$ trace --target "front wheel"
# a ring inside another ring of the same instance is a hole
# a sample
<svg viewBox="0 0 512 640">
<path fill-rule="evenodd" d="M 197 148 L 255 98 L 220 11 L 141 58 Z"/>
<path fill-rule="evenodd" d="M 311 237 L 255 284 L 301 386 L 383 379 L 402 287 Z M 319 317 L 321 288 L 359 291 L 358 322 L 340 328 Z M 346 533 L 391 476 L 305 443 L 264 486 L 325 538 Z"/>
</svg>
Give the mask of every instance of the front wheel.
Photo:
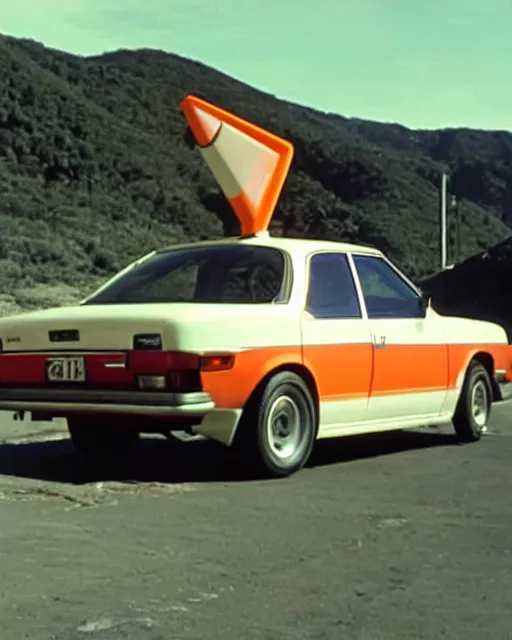
<svg viewBox="0 0 512 640">
<path fill-rule="evenodd" d="M 471 442 L 478 441 L 487 429 L 492 406 L 492 387 L 489 375 L 484 366 L 477 361 L 473 361 L 468 368 L 453 420 L 455 431 L 460 441 L 465 442 Z"/>
<path fill-rule="evenodd" d="M 139 433 L 132 428 L 121 426 L 104 419 L 87 418 L 75 416 L 68 418 L 68 429 L 73 447 L 84 457 L 90 459 L 99 459 L 128 454 L 135 446 L 139 438 Z"/>
<path fill-rule="evenodd" d="M 315 403 L 308 386 L 302 378 L 293 372 L 284 371 L 276 374 L 267 380 L 245 410 L 244 417 L 239 427 L 238 440 L 243 446 L 244 454 L 249 456 L 265 474 L 275 477 L 289 476 L 304 466 L 311 454 L 316 439 L 317 427 L 317 413 Z"/>
</svg>

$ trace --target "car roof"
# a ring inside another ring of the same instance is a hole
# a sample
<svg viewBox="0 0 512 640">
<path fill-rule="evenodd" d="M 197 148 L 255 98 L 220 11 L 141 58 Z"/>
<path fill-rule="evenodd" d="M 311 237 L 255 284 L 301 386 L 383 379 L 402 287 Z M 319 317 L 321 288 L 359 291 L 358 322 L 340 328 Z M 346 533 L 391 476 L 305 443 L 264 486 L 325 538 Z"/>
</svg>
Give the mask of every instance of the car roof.
<svg viewBox="0 0 512 640">
<path fill-rule="evenodd" d="M 229 237 L 212 240 L 175 245 L 164 247 L 157 251 L 161 253 L 177 249 L 213 246 L 239 244 L 268 247 L 283 250 L 292 255 L 296 254 L 307 255 L 315 252 L 326 251 L 333 251 L 349 253 L 355 253 L 378 256 L 383 256 L 382 252 L 373 247 L 364 245 L 332 241 L 301 238 L 277 237 L 262 233 L 253 236 L 239 237 Z"/>
</svg>

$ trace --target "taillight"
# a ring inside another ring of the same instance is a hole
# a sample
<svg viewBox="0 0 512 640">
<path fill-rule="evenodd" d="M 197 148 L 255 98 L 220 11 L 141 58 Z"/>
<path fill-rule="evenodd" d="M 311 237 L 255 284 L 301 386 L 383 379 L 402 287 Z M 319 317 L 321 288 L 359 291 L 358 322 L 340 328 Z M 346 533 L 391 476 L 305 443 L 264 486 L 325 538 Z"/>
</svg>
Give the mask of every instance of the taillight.
<svg viewBox="0 0 512 640">
<path fill-rule="evenodd" d="M 191 370 L 185 370 L 181 371 L 171 370 L 165 375 L 136 375 L 137 387 L 142 390 L 151 391 L 162 391 L 166 390 L 170 391 L 181 392 L 201 391 L 201 381 L 199 371 Z"/>
<path fill-rule="evenodd" d="M 143 356 L 141 355 L 145 350 L 134 352 L 132 365 L 136 372 L 136 384 L 139 389 L 160 391 L 165 390 L 180 392 L 202 391 L 201 373 L 220 372 L 232 369 L 235 363 L 235 355 L 221 353 L 201 355 L 183 352 L 164 352 L 156 353 L 151 348 L 147 351 L 153 351 L 153 355 L 147 354 Z"/>
<path fill-rule="evenodd" d="M 172 391 L 183 392 L 201 391 L 202 387 L 200 373 L 198 370 L 187 369 L 189 370 L 173 370 L 168 372 L 167 377 L 167 381 L 168 383 L 167 388 Z"/>
<path fill-rule="evenodd" d="M 167 381 L 165 376 L 153 375 L 137 375 L 137 384 L 140 389 L 147 390 L 162 390 L 166 389 Z"/>
<path fill-rule="evenodd" d="M 205 372 L 222 371 L 228 370 L 234 368 L 235 358 L 234 354 L 210 354 L 201 357 L 199 364 L 200 370 Z"/>
</svg>

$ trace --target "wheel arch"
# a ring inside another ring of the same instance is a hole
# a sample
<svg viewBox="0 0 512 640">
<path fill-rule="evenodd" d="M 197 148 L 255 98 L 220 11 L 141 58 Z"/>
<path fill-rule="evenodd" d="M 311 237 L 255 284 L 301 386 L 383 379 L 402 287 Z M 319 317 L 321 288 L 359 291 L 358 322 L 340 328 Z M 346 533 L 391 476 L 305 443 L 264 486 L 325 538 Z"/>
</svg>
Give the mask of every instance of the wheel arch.
<svg viewBox="0 0 512 640">
<path fill-rule="evenodd" d="M 495 362 L 493 356 L 489 352 L 483 351 L 478 351 L 470 358 L 466 368 L 466 372 L 472 362 L 475 361 L 481 364 L 486 370 L 489 376 L 493 398 L 493 402 L 501 399 L 501 393 L 494 374 L 495 370 Z"/>
<path fill-rule="evenodd" d="M 460 372 L 464 375 L 464 380 L 460 391 L 456 408 L 452 420 L 458 440 L 466 443 L 478 441 L 487 430 L 493 401 L 493 386 L 495 382 L 494 373 L 494 358 L 492 354 L 485 351 L 476 351 L 468 357 L 467 367 Z M 485 371 L 491 387 L 489 396 L 485 400 L 485 411 L 482 417 L 481 398 L 477 400 L 474 395 L 475 383 L 480 385 Z M 473 371 L 477 377 L 471 375 Z"/>
<path fill-rule="evenodd" d="M 459 372 L 457 380 L 457 394 L 456 407 L 460 399 L 464 387 L 464 383 L 470 367 L 473 362 L 477 362 L 485 368 L 489 376 L 492 394 L 492 402 L 499 401 L 501 398 L 501 392 L 494 375 L 495 363 L 494 357 L 488 351 L 480 350 L 470 351 L 467 357 Z"/>
<path fill-rule="evenodd" d="M 314 402 L 316 414 L 316 429 L 318 433 L 320 413 L 319 393 L 315 378 L 312 373 L 305 365 L 295 362 L 281 363 L 269 370 L 260 380 L 251 393 L 243 408 L 243 413 L 251 410 L 253 404 L 270 378 L 279 373 L 286 371 L 294 373 L 303 379 L 311 393 Z"/>
</svg>

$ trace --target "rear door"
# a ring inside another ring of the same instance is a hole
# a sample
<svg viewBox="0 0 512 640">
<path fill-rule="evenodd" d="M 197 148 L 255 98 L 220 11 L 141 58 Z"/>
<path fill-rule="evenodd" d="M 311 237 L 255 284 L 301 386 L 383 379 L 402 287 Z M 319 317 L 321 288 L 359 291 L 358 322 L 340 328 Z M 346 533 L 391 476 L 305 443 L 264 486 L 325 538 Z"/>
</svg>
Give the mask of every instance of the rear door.
<svg viewBox="0 0 512 640">
<path fill-rule="evenodd" d="M 368 321 L 363 317 L 350 263 L 346 254 L 341 252 L 318 252 L 309 257 L 307 295 L 301 323 L 304 362 L 314 374 L 318 387 L 320 399 L 320 433 L 345 425 L 362 421 L 366 418 L 369 393 L 372 375 L 372 344 Z"/>
<path fill-rule="evenodd" d="M 374 346 L 374 366 L 368 410 L 369 420 L 380 420 L 409 418 L 439 414 L 446 396 L 448 384 L 448 349 L 441 324 L 437 315 L 423 310 L 419 293 L 408 282 L 387 260 L 378 256 L 368 255 L 353 255 L 352 259 L 359 279 Z"/>
</svg>

